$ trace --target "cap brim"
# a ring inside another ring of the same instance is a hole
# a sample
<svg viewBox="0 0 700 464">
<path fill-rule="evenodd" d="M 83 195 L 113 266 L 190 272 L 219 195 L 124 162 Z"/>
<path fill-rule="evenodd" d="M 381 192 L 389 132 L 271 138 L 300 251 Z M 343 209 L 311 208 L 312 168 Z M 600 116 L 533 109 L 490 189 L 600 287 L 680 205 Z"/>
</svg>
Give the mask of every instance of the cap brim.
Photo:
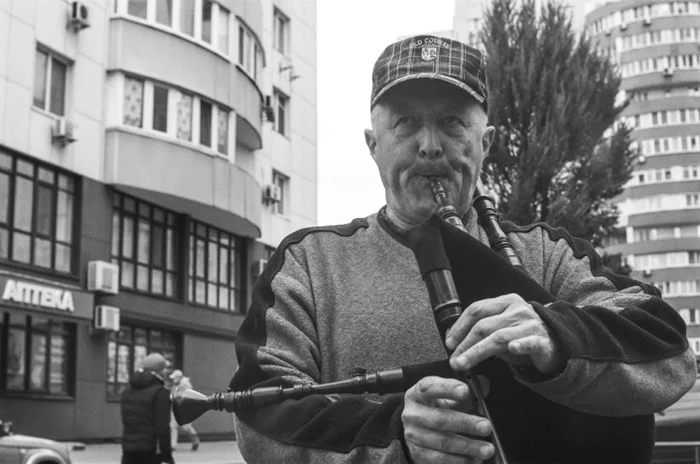
<svg viewBox="0 0 700 464">
<path fill-rule="evenodd" d="M 431 79 L 440 80 L 452 84 L 468 93 L 479 102 L 478 103 L 483 104 L 485 100 L 483 96 L 464 83 L 452 77 L 434 73 L 418 73 L 405 76 L 395 80 L 383 87 L 372 100 L 371 107 L 374 107 L 380 98 L 389 90 L 400 84 L 410 80 L 421 79 Z"/>
</svg>

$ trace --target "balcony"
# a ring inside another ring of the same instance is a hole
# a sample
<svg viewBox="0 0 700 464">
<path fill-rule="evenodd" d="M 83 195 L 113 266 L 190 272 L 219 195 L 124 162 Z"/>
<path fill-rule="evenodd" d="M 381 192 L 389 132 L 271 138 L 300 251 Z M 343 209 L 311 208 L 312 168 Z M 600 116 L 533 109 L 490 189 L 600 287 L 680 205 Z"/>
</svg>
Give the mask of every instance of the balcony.
<svg viewBox="0 0 700 464">
<path fill-rule="evenodd" d="M 644 241 L 621 244 L 610 246 L 605 248 L 606 253 L 613 254 L 621 254 L 625 256 L 632 254 L 646 254 L 668 252 L 694 250 L 700 249 L 700 238 L 695 237 L 686 238 L 655 240 Z"/>
<path fill-rule="evenodd" d="M 180 143 L 136 130 L 117 127 L 107 130 L 105 146 L 105 182 L 123 191 L 177 212 L 189 215 L 198 220 L 248 238 L 258 238 L 261 234 L 260 227 L 262 207 L 261 196 L 261 186 L 252 175 L 224 158 L 198 150 Z"/>
<path fill-rule="evenodd" d="M 669 77 L 664 76 L 663 70 L 660 70 L 625 78 L 622 78 L 621 89 L 629 92 L 637 89 L 648 88 L 662 88 L 668 86 L 695 86 L 700 80 L 700 69 L 674 69 L 673 75 Z"/>
<path fill-rule="evenodd" d="M 109 53 L 107 71 L 128 74 L 166 83 L 196 94 L 233 109 L 237 117 L 236 126 L 240 134 L 237 141 L 254 150 L 262 147 L 262 138 L 261 134 L 263 95 L 258 85 L 228 57 L 209 48 L 183 35 L 143 21 L 118 16 L 111 19 Z"/>
<path fill-rule="evenodd" d="M 700 223 L 700 208 L 689 208 L 687 209 L 651 212 L 638 214 L 630 214 L 628 220 L 628 225 L 632 227 L 648 227 L 656 225 L 691 224 L 696 223 Z"/>
</svg>

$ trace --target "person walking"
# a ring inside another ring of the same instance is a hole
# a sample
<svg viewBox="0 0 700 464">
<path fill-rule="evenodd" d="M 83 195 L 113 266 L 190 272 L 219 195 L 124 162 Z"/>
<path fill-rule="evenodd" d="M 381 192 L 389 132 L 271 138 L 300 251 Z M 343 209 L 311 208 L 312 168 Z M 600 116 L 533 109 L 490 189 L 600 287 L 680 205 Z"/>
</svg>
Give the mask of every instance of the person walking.
<svg viewBox="0 0 700 464">
<path fill-rule="evenodd" d="M 173 412 L 171 411 L 170 420 L 171 442 L 171 448 L 175 451 L 178 441 L 178 427 L 181 427 L 188 435 L 192 444 L 190 449 L 197 452 L 200 442 L 197 432 L 191 424 L 186 424 L 182 426 L 178 425 Z M 171 373 L 169 377 L 172 381 L 171 395 L 173 396 L 187 389 L 191 389 L 193 388 L 189 377 L 185 377 L 182 371 L 177 369 Z"/>
<path fill-rule="evenodd" d="M 171 406 L 168 392 L 164 385 L 164 379 L 169 363 L 160 353 L 152 353 L 144 358 L 139 369 L 134 372 L 130 378 L 128 388 L 121 394 L 121 413 L 123 426 L 122 443 L 122 464 L 154 464 L 167 463 L 174 464 L 171 445 L 170 432 L 168 425 L 168 417 Z"/>
</svg>

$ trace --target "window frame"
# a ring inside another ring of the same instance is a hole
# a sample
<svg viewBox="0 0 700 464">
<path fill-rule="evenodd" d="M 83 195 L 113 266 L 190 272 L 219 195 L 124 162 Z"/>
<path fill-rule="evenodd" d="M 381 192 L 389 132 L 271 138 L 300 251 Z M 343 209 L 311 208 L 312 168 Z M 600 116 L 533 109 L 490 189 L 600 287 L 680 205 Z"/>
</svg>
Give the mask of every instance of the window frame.
<svg viewBox="0 0 700 464">
<path fill-rule="evenodd" d="M 187 293 L 187 302 L 190 304 L 237 314 L 245 314 L 245 295 L 246 263 L 245 239 L 239 236 L 210 225 L 191 219 L 188 224 L 187 237 L 187 244 L 189 261 L 187 273 L 188 278 Z M 226 268 L 227 280 L 222 280 L 221 271 L 221 250 L 226 250 Z M 213 246 L 216 250 L 215 277 L 210 276 L 213 266 L 210 255 Z M 226 289 L 227 295 L 227 308 L 221 306 L 221 295 L 222 289 Z M 198 252 L 199 242 L 203 242 L 203 263 L 199 263 Z M 212 297 L 210 293 L 212 286 L 216 288 L 215 304 L 210 303 Z M 197 290 L 199 283 L 203 289 L 203 299 L 199 300 L 199 294 Z M 236 275 L 232 277 L 230 272 L 234 266 Z M 231 263 L 234 257 L 236 262 Z"/>
<path fill-rule="evenodd" d="M 130 0 L 115 0 L 114 16 L 145 23 L 192 41 L 213 51 L 230 60 L 230 40 L 229 38 L 228 50 L 222 49 L 219 45 L 220 30 L 222 26 L 227 29 L 227 33 L 230 38 L 232 29 L 231 12 L 217 1 L 213 0 L 171 0 L 170 20 L 169 24 L 158 21 L 158 0 L 144 0 L 145 8 L 145 17 L 135 15 L 129 12 Z M 209 40 L 206 40 L 204 33 L 204 15 L 205 5 L 209 5 L 211 16 L 209 26 Z M 229 13 L 226 23 L 221 24 L 219 10 L 224 10 Z M 189 10 L 182 10 L 187 5 L 192 5 L 191 18 L 184 15 Z M 191 19 L 191 23 L 186 22 Z"/>
<path fill-rule="evenodd" d="M 75 175 L 45 164 L 16 155 L 6 150 L 0 150 L 0 160 L 9 160 L 10 168 L 0 162 L 0 175 L 7 175 L 7 193 L 6 216 L 4 220 L 0 219 L 0 230 L 6 231 L 7 256 L 0 256 L 0 260 L 20 266 L 25 266 L 56 274 L 73 276 L 77 275 L 76 256 L 79 247 L 78 238 L 80 194 L 80 181 Z M 16 213 L 18 194 L 17 189 L 19 178 L 31 183 L 31 197 L 29 229 L 18 228 Z M 49 233 L 38 231 L 39 211 L 39 192 L 42 187 L 50 190 L 52 197 L 50 206 Z M 59 239 L 59 210 L 61 206 L 59 200 L 62 193 L 67 196 L 71 218 L 64 224 L 69 230 L 66 239 Z M 48 266 L 37 264 L 36 257 L 37 242 L 42 240 L 49 242 L 50 252 L 50 262 Z M 29 239 L 28 260 L 17 259 L 14 240 L 19 233 Z M 67 269 L 56 266 L 59 247 L 68 250 Z M 41 172 L 50 172 L 53 182 L 41 179 Z M 20 163 L 31 168 L 31 174 L 21 172 Z"/>
<path fill-rule="evenodd" d="M 112 213 L 111 262 L 118 265 L 120 270 L 119 285 L 121 290 L 149 295 L 153 297 L 181 301 L 182 271 L 182 263 L 180 258 L 182 242 L 182 218 L 176 213 L 161 207 L 120 192 L 113 191 Z M 148 222 L 148 257 L 146 262 L 139 261 L 139 225 L 142 220 Z M 156 250 L 153 245 L 157 226 L 162 229 L 162 242 L 161 249 L 163 265 L 159 266 L 154 263 Z M 125 220 L 127 216 L 131 222 L 131 256 L 125 256 Z M 139 268 L 146 268 L 147 276 L 147 283 L 146 288 L 139 288 Z M 124 284 L 125 279 L 124 264 L 128 264 L 131 268 L 131 287 Z M 160 274 L 161 292 L 154 291 L 154 276 L 156 272 Z M 134 204 L 133 211 L 128 208 L 127 203 Z M 163 220 L 156 219 L 157 214 L 163 214 Z M 148 215 L 142 215 L 142 209 L 148 211 Z M 172 240 L 169 245 L 169 234 L 171 234 Z M 173 279 L 169 287 L 169 277 Z M 172 293 L 168 293 L 168 288 L 172 288 Z M 167 253 L 170 248 L 171 256 Z M 168 266 L 169 260 L 173 265 Z"/>
<path fill-rule="evenodd" d="M 37 89 L 33 87 L 33 93 L 32 106 L 42 111 L 61 118 L 66 116 L 66 107 L 68 88 L 68 84 L 70 76 L 69 73 L 72 63 L 54 52 L 50 49 L 42 45 L 37 45 L 35 49 L 35 57 L 39 54 L 46 55 L 46 66 L 43 87 L 43 106 L 37 105 L 36 96 Z M 63 93 L 60 104 L 61 108 L 60 112 L 54 111 L 53 104 L 53 85 L 54 69 L 55 63 L 59 63 L 65 66 L 65 72 L 63 86 Z M 37 84 L 36 75 L 38 71 L 35 58 L 34 66 L 34 87 Z"/>
<path fill-rule="evenodd" d="M 145 346 L 145 354 L 156 352 L 163 354 L 170 361 L 170 368 L 182 367 L 183 342 L 181 333 L 168 330 L 168 328 L 161 328 L 137 324 L 127 321 L 122 323 L 119 332 L 111 332 L 108 336 L 105 369 L 105 390 L 107 401 L 120 401 L 121 392 L 125 389 L 131 376 L 135 369 L 135 346 Z M 120 346 L 126 346 L 128 350 L 127 363 L 126 382 L 119 382 L 119 354 Z M 137 331 L 145 332 L 146 340 L 146 345 L 138 345 Z M 173 342 L 172 350 L 166 348 L 162 335 L 167 335 Z M 153 333 L 161 333 L 161 342 L 159 343 L 153 341 Z M 114 381 L 110 381 L 110 368 L 113 368 Z M 110 360 L 113 343 L 114 349 L 114 359 Z M 128 337 L 121 335 L 128 332 Z M 113 362 L 113 366 L 109 365 Z"/>
<path fill-rule="evenodd" d="M 273 212 L 276 214 L 284 217 L 288 216 L 287 210 L 289 206 L 288 202 L 289 186 L 290 177 L 276 170 L 273 170 L 272 183 L 280 188 L 280 201 L 273 204 Z"/>
<path fill-rule="evenodd" d="M 291 52 L 291 22 L 289 17 L 276 6 L 275 5 L 273 15 L 273 48 L 286 57 L 290 56 Z"/>
<path fill-rule="evenodd" d="M 76 393 L 77 337 L 77 323 L 64 321 L 51 315 L 31 315 L 20 313 L 16 314 L 0 313 L 0 339 L 3 349 L 0 353 L 0 363 L 4 368 L 1 377 L 0 390 L 2 396 L 15 397 L 61 399 L 75 399 Z M 22 360 L 23 376 L 21 389 L 8 387 L 9 375 L 10 331 L 14 329 L 24 333 Z M 54 356 L 52 349 L 52 340 L 54 336 L 60 337 L 64 340 L 65 370 L 65 391 L 52 392 L 51 387 L 52 360 Z M 35 354 L 32 346 L 35 335 L 42 336 L 46 343 L 43 355 L 44 370 L 43 379 L 45 386 L 44 390 L 32 389 L 31 382 L 32 362 Z M 47 321 L 48 327 L 44 328 L 35 326 L 36 319 Z"/>
<path fill-rule="evenodd" d="M 275 117 L 273 128 L 276 132 L 285 137 L 289 138 L 290 124 L 289 118 L 290 112 L 291 100 L 289 96 L 279 89 L 275 87 L 273 90 Z"/>
</svg>

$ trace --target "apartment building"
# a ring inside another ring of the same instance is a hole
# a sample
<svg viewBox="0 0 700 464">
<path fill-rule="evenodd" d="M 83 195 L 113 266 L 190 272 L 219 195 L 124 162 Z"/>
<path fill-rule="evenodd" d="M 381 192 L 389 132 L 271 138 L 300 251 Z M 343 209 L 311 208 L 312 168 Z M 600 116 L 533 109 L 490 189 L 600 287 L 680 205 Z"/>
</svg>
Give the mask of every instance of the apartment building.
<svg viewBox="0 0 700 464">
<path fill-rule="evenodd" d="M 316 99 L 316 5 L 314 0 L 8 0 L 0 3 L 0 341 L 0 414 L 23 432 L 57 439 L 104 440 L 121 435 L 119 396 L 134 369 L 148 352 L 159 351 L 192 379 L 196 389 L 208 394 L 226 389 L 237 364 L 233 342 L 247 308 L 253 282 L 280 239 L 293 230 L 317 223 Z M 229 437 L 233 434 L 230 414 L 208 414 L 194 423 L 202 435 Z"/>
<path fill-rule="evenodd" d="M 661 288 L 665 299 L 677 309 L 688 323 L 688 338 L 696 353 L 700 356 L 700 47 L 700 1 L 624 1 L 601 3 L 586 16 L 586 28 L 618 65 L 622 76 L 622 98 L 630 101 L 621 118 L 633 129 L 634 143 L 640 153 L 632 177 L 617 203 L 621 213 L 620 225 L 625 231 L 624 237 L 607 248 L 608 252 L 622 254 L 633 269 L 632 277 Z"/>
</svg>

